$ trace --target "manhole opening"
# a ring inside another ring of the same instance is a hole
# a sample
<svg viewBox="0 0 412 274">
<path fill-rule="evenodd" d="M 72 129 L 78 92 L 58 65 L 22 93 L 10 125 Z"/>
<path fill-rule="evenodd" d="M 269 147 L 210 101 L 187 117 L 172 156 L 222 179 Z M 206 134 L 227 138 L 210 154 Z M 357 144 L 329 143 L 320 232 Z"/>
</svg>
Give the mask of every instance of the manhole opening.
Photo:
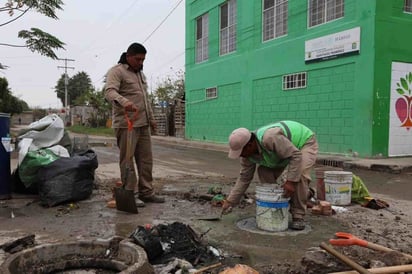
<svg viewBox="0 0 412 274">
<path fill-rule="evenodd" d="M 35 274 L 56 273 L 101 273 L 106 274 L 123 272 L 128 273 L 153 273 L 153 266 L 167 264 L 177 258 L 185 260 L 193 265 L 202 267 L 220 262 L 221 257 L 217 249 L 207 244 L 203 237 L 208 231 L 198 235 L 189 225 L 178 222 L 170 224 L 162 224 L 154 226 L 140 226 L 130 235 L 130 239 L 125 239 L 121 237 L 116 237 L 106 240 L 97 240 L 63 243 L 46 244 L 27 249 L 10 255 L 0 267 L 0 273 L 4 274 L 15 273 L 31 273 Z"/>
<path fill-rule="evenodd" d="M 5 274 L 12 273 L 42 273 L 84 273 L 85 270 L 93 271 L 93 273 L 115 273 L 133 271 L 144 273 L 153 273 L 152 267 L 148 262 L 147 257 L 143 249 L 130 241 L 121 237 L 114 237 L 107 240 L 98 240 L 61 243 L 46 244 L 27 249 L 14 254 L 7 258 L 0 268 L 0 272 Z"/>
</svg>

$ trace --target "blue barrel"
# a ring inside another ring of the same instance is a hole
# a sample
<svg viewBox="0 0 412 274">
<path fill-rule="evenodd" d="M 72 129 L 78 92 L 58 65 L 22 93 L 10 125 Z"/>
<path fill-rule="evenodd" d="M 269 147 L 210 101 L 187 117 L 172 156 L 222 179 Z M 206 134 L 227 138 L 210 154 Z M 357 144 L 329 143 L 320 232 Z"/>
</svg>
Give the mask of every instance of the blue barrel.
<svg viewBox="0 0 412 274">
<path fill-rule="evenodd" d="M 7 199 L 11 198 L 11 190 L 10 157 L 10 150 L 8 146 L 10 145 L 9 133 L 10 127 L 10 115 L 5 113 L 0 113 L 0 137 L 1 141 L 0 146 L 0 199 Z"/>
</svg>

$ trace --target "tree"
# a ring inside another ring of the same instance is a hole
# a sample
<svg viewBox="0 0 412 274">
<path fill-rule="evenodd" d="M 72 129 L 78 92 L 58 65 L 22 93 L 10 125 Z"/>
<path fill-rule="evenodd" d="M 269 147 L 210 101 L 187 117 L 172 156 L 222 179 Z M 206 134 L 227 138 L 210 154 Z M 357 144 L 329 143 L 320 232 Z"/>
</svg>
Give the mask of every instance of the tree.
<svg viewBox="0 0 412 274">
<path fill-rule="evenodd" d="M 78 97 L 75 101 L 76 105 L 83 105 L 92 106 L 96 110 L 92 112 L 90 117 L 88 121 L 91 127 L 98 127 L 105 126 L 107 121 L 111 114 L 111 105 L 105 99 L 103 91 L 90 91 Z"/>
<path fill-rule="evenodd" d="M 59 0 L 7 0 L 6 4 L 2 7 L 0 7 L 0 13 L 8 13 L 11 19 L 5 22 L 0 23 L 0 27 L 12 23 L 20 18 L 30 11 L 34 11 L 53 19 L 58 19 L 56 12 L 58 10 L 62 10 L 63 1 Z M 37 28 L 34 27 L 29 30 L 22 30 L 18 32 L 18 37 L 25 40 L 25 45 L 18 45 L 10 44 L 0 41 L 0 46 L 21 47 L 29 48 L 32 52 L 37 52 L 44 56 L 54 59 L 58 59 L 55 51 L 59 49 L 64 49 L 64 43 L 54 36 Z M 6 66 L 0 63 L 0 69 L 4 69 Z"/>
<path fill-rule="evenodd" d="M 76 99 L 84 94 L 94 91 L 91 80 L 87 73 L 83 72 L 80 72 L 72 77 L 68 77 L 67 91 L 68 97 L 68 104 L 71 105 L 75 104 Z M 55 87 L 55 91 L 58 97 L 61 101 L 64 106 L 65 102 L 65 74 L 62 74 Z"/>
<path fill-rule="evenodd" d="M 184 96 L 184 72 L 180 70 L 173 76 L 167 76 L 160 82 L 152 95 L 157 103 L 161 104 L 166 101 L 168 104 L 173 104 L 174 99 L 182 99 Z"/>
<path fill-rule="evenodd" d="M 23 112 L 24 110 L 28 110 L 29 108 L 26 102 L 12 95 L 10 90 L 8 86 L 8 82 L 6 78 L 1 78 L 0 76 L 0 112 L 8 113 L 12 114 L 19 113 Z"/>
</svg>

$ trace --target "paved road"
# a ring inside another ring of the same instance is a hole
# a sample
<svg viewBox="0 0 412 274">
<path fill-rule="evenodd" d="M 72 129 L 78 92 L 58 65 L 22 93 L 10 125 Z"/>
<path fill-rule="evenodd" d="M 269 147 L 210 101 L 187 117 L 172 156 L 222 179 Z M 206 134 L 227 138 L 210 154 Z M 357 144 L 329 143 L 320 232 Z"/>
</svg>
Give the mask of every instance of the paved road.
<svg viewBox="0 0 412 274">
<path fill-rule="evenodd" d="M 153 142 L 154 164 L 154 174 L 162 177 L 164 173 L 170 172 L 170 174 L 196 174 L 200 176 L 215 175 L 236 179 L 239 171 L 239 165 L 237 160 L 227 158 L 227 148 L 223 145 L 200 144 L 196 142 L 190 142 L 168 137 L 154 137 Z M 412 189 L 411 184 L 412 174 L 409 170 L 409 163 L 412 157 L 388 159 L 358 159 L 333 156 L 320 155 L 320 163 L 330 164 L 343 163 L 343 169 L 360 176 L 371 192 L 379 194 L 389 195 L 396 199 L 412 200 Z M 99 160 L 102 163 L 117 163 L 117 147 L 113 146 L 96 146 L 95 149 L 100 153 Z M 316 178 L 315 173 L 313 173 L 314 187 Z M 375 168 L 383 171 L 377 171 L 372 168 Z M 117 165 L 112 166 L 117 170 Z M 96 143 L 102 144 L 101 140 Z"/>
</svg>

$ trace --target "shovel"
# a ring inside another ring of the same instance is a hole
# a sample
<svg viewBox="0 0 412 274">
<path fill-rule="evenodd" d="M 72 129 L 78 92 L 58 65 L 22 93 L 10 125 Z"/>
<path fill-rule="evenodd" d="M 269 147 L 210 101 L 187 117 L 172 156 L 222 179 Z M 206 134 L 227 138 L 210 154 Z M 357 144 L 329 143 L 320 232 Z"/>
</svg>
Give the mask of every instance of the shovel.
<svg viewBox="0 0 412 274">
<path fill-rule="evenodd" d="M 137 117 L 137 110 L 135 114 L 132 119 L 130 119 L 126 110 L 125 111 L 125 117 L 127 122 L 128 128 L 127 132 L 126 153 L 126 167 L 124 179 L 121 186 L 114 189 L 115 198 L 116 202 L 116 209 L 118 210 L 137 214 L 138 212 L 134 195 L 134 191 L 132 190 L 125 189 L 125 187 L 129 177 L 129 172 L 131 171 L 133 163 L 132 157 L 134 152 L 131 149 L 132 145 L 132 141 L 133 121 L 135 121 Z"/>
<path fill-rule="evenodd" d="M 334 234 L 339 238 L 337 239 L 330 239 L 329 242 L 330 244 L 338 246 L 347 246 L 356 245 L 368 248 L 373 250 L 387 252 L 393 252 L 394 250 L 390 248 L 384 246 L 369 242 L 365 240 L 359 238 L 349 233 L 343 232 L 338 232 Z M 404 256 L 410 260 L 412 260 L 412 255 L 400 252 L 398 253 L 403 256 Z"/>
<path fill-rule="evenodd" d="M 327 251 L 329 253 L 334 256 L 347 265 L 351 267 L 358 272 L 362 274 L 370 274 L 373 273 L 364 268 L 360 265 L 355 262 L 351 259 L 343 254 L 340 253 L 331 246 L 326 244 L 327 243 L 322 242 L 320 245 L 320 247 Z"/>
</svg>

